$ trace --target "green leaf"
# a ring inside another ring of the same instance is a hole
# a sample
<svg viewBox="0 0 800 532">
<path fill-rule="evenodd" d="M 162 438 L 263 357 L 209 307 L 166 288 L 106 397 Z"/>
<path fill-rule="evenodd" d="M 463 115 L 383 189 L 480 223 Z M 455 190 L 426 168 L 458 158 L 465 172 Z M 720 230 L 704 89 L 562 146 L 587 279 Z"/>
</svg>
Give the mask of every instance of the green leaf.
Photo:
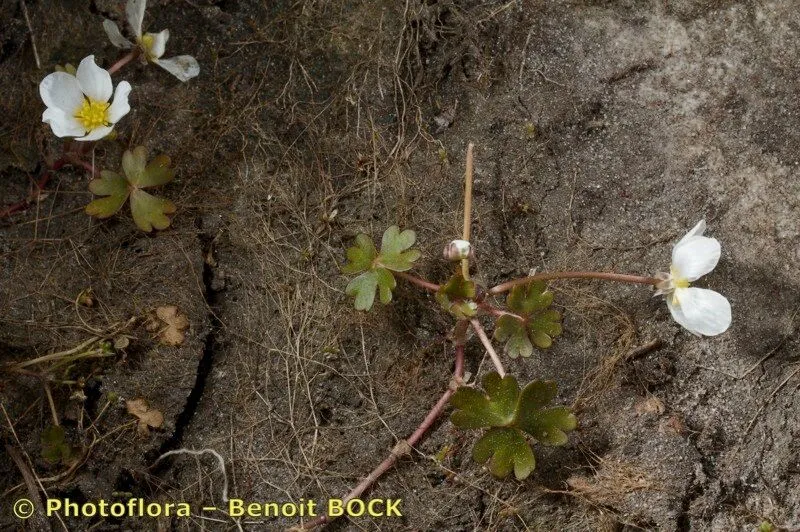
<svg viewBox="0 0 800 532">
<path fill-rule="evenodd" d="M 378 277 L 375 271 L 371 270 L 363 273 L 349 282 L 345 289 L 345 293 L 349 296 L 355 296 L 355 310 L 369 310 L 372 306 L 374 301 L 376 289 L 378 285 Z"/>
<path fill-rule="evenodd" d="M 526 329 L 524 322 L 511 315 L 504 315 L 499 317 L 496 323 L 494 335 L 497 340 L 505 343 L 505 351 L 509 357 L 514 358 L 519 356 L 526 357 L 530 357 L 533 351 L 533 346 Z"/>
<path fill-rule="evenodd" d="M 364 234 L 359 234 L 356 238 L 355 246 L 348 248 L 346 253 L 349 263 L 342 267 L 342 272 L 350 274 L 362 272 L 372 267 L 374 259 L 377 257 L 378 253 L 372 241 L 368 235 Z"/>
<path fill-rule="evenodd" d="M 41 435 L 41 454 L 44 459 L 51 464 L 64 463 L 68 463 L 71 459 L 73 455 L 73 448 L 66 440 L 66 436 L 63 426 L 51 425 L 44 429 Z"/>
<path fill-rule="evenodd" d="M 416 236 L 414 230 L 405 230 L 401 232 L 397 225 L 388 228 L 383 234 L 381 246 L 381 254 L 398 254 L 410 248 L 415 242 Z"/>
<path fill-rule="evenodd" d="M 377 259 L 378 263 L 388 269 L 394 271 L 407 271 L 413 267 L 413 262 L 417 260 L 422 254 L 417 250 L 408 250 L 414 244 L 416 236 L 414 230 L 405 230 L 401 232 L 397 226 L 391 226 L 383 234 L 380 253 Z"/>
<path fill-rule="evenodd" d="M 450 278 L 446 284 L 440 287 L 436 294 L 436 299 L 444 309 L 459 319 L 465 319 L 473 317 L 477 314 L 477 304 L 473 301 L 476 294 L 476 286 L 474 282 L 464 279 L 461 273 L 457 273 Z"/>
<path fill-rule="evenodd" d="M 117 212 L 129 197 L 134 221 L 139 228 L 147 232 L 157 229 L 164 229 L 170 225 L 170 220 L 166 215 L 176 212 L 176 206 L 169 200 L 152 195 L 140 189 L 165 184 L 173 178 L 174 172 L 168 168 L 170 159 L 164 155 L 157 156 L 148 165 L 146 148 L 139 146 L 131 150 L 125 151 L 122 158 L 122 168 L 124 176 L 114 172 L 102 171 L 100 178 L 92 181 L 89 186 L 91 192 L 97 195 L 106 197 L 93 200 L 85 208 L 86 213 L 99 218 L 108 218 Z"/>
<path fill-rule="evenodd" d="M 543 280 L 522 285 L 517 285 L 511 291 L 507 299 L 507 305 L 510 310 L 518 314 L 525 316 L 531 315 L 537 311 L 545 309 L 551 305 L 553 298 L 553 294 L 546 290 L 546 284 Z"/>
<path fill-rule="evenodd" d="M 122 164 L 123 171 L 129 183 L 137 188 L 144 175 L 146 166 L 147 151 L 144 146 L 138 146 L 131 150 L 127 150 L 123 153 Z"/>
<path fill-rule="evenodd" d="M 344 274 L 362 273 L 358 277 L 350 281 L 345 289 L 346 294 L 356 298 L 355 305 L 356 310 L 368 310 L 373 306 L 376 289 L 378 289 L 380 302 L 387 305 L 393 298 L 392 292 L 396 286 L 396 281 L 391 271 L 405 271 L 413 267 L 413 262 L 420 257 L 420 251 L 407 249 L 415 242 L 415 233 L 410 230 L 400 231 L 397 226 L 392 226 L 384 232 L 380 254 L 369 236 L 364 234 L 357 235 L 355 245 L 347 249 L 348 262 L 341 269 Z"/>
<path fill-rule="evenodd" d="M 553 293 L 547 290 L 546 284 L 542 281 L 514 286 L 507 298 L 507 306 L 517 317 L 510 315 L 503 315 L 498 318 L 495 328 L 495 337 L 500 341 L 505 341 L 504 351 L 513 359 L 519 356 L 528 357 L 533 353 L 533 346 L 543 349 L 549 348 L 552 344 L 553 338 L 562 333 L 561 316 L 558 312 L 549 308 L 553 300 Z"/>
<path fill-rule="evenodd" d="M 521 393 L 514 425 L 536 438 L 539 442 L 549 445 L 564 445 L 568 440 L 566 433 L 575 429 L 577 425 L 577 419 L 567 407 L 544 408 L 550 403 L 557 393 L 557 385 L 551 381 L 533 381 L 526 386 Z"/>
<path fill-rule="evenodd" d="M 524 433 L 531 435 L 541 443 L 549 445 L 564 445 L 568 440 L 566 433 L 576 428 L 577 420 L 567 407 L 548 407 L 558 392 L 555 382 L 538 380 L 530 383 L 521 391 L 514 377 L 508 375 L 501 379 L 497 373 L 489 373 L 483 381 L 484 392 L 471 387 L 462 386 L 451 397 L 450 402 L 456 409 L 451 416 L 451 421 L 457 426 L 468 429 L 485 428 L 489 429 L 476 444 L 473 453 L 473 458 L 481 463 L 491 459 L 489 467 L 492 473 L 499 477 L 506 477 L 513 469 L 518 479 L 527 477 L 534 468 L 535 460 Z"/>
<path fill-rule="evenodd" d="M 493 428 L 486 432 L 474 446 L 472 455 L 474 460 L 479 463 L 489 462 L 489 470 L 495 477 L 504 478 L 513 470 L 516 478 L 521 480 L 529 476 L 535 467 L 535 457 L 523 434 L 516 428 Z"/>
<path fill-rule="evenodd" d="M 170 225 L 170 219 L 165 215 L 174 213 L 177 207 L 169 200 L 151 195 L 143 190 L 135 189 L 131 193 L 130 198 L 130 202 L 132 214 L 134 221 L 139 228 L 145 232 L 149 232 L 153 229 L 163 230 Z"/>
<path fill-rule="evenodd" d="M 172 180 L 174 176 L 174 171 L 169 168 L 170 158 L 165 155 L 157 155 L 145 168 L 136 185 L 140 188 L 145 188 L 164 185 Z"/>
<path fill-rule="evenodd" d="M 129 194 L 128 183 L 123 177 L 113 172 L 107 171 L 102 171 L 100 178 L 92 180 L 89 185 L 90 190 L 93 194 L 106 197 L 94 200 L 86 206 L 85 212 L 90 215 L 101 219 L 110 217 L 118 211 L 127 199 Z"/>
<path fill-rule="evenodd" d="M 453 395 L 450 400 L 451 404 L 458 409 L 451 416 L 452 423 L 462 428 L 475 428 L 505 426 L 513 423 L 520 391 L 516 379 L 512 376 L 508 375 L 501 379 L 499 375 L 493 372 L 487 375 L 483 382 L 485 394 L 473 388 L 461 386 Z"/>
<path fill-rule="evenodd" d="M 392 291 L 396 285 L 396 281 L 389 270 L 378 268 L 363 273 L 349 282 L 344 292 L 349 296 L 355 296 L 355 306 L 356 310 L 369 310 L 374 303 L 376 288 L 379 292 L 380 300 L 383 304 L 388 304 L 392 298 Z"/>
</svg>

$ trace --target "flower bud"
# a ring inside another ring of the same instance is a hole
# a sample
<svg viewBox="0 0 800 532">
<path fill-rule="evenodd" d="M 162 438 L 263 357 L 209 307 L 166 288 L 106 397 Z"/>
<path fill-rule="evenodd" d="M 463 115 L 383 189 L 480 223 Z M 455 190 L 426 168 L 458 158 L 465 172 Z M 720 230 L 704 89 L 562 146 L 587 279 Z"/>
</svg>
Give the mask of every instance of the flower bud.
<svg viewBox="0 0 800 532">
<path fill-rule="evenodd" d="M 464 259 L 473 257 L 474 255 L 469 241 L 457 239 L 452 241 L 444 247 L 443 255 L 446 260 L 453 261 L 459 261 Z"/>
</svg>

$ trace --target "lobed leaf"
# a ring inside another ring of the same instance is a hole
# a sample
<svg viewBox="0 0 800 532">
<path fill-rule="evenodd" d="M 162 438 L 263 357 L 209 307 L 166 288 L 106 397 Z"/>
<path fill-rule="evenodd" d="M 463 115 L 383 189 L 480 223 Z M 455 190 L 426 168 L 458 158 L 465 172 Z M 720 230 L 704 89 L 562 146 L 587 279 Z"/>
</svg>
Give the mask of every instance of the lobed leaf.
<svg viewBox="0 0 800 532">
<path fill-rule="evenodd" d="M 485 378 L 483 383 L 486 393 L 469 387 L 460 387 L 453 395 L 450 400 L 451 404 L 458 409 L 451 416 L 452 423 L 462 428 L 475 428 L 505 426 L 513 422 L 515 415 L 520 391 L 516 379 L 512 376 L 508 375 L 501 379 L 497 373 L 490 373 Z"/>
<path fill-rule="evenodd" d="M 419 258 L 421 252 L 407 249 L 415 242 L 415 233 L 410 230 L 400 231 L 397 226 L 392 226 L 384 232 L 380 253 L 376 248 L 369 236 L 362 234 L 357 235 L 355 245 L 349 248 L 346 253 L 349 262 L 341 268 L 344 274 L 362 273 L 348 284 L 345 291 L 347 295 L 355 296 L 355 309 L 360 310 L 369 310 L 373 305 L 377 289 L 380 301 L 384 304 L 391 302 L 396 284 L 392 271 L 405 271 L 413 267 L 413 262 Z"/>
<path fill-rule="evenodd" d="M 349 296 L 355 296 L 355 306 L 356 310 L 370 310 L 373 305 L 377 288 L 380 300 L 384 304 L 388 304 L 392 298 L 392 291 L 396 285 L 396 281 L 391 273 L 387 270 L 383 268 L 378 268 L 364 272 L 349 282 L 344 292 Z"/>
<path fill-rule="evenodd" d="M 101 178 L 91 181 L 89 188 L 93 194 L 106 197 L 93 200 L 85 208 L 87 214 L 100 218 L 108 218 L 117 212 L 129 197 L 133 220 L 139 228 L 147 232 L 157 229 L 162 230 L 169 226 L 171 222 L 167 215 L 176 212 L 176 205 L 169 200 L 152 195 L 140 189 L 162 185 L 172 180 L 174 173 L 168 166 L 170 161 L 169 157 L 162 155 L 156 156 L 148 165 L 146 149 L 142 145 L 130 150 L 125 151 L 122 158 L 123 175 L 108 171 L 101 171 Z"/>
<path fill-rule="evenodd" d="M 139 228 L 147 233 L 155 229 L 162 230 L 170 225 L 170 219 L 165 215 L 175 213 L 176 207 L 170 200 L 163 198 L 154 196 L 140 189 L 134 189 L 130 195 L 130 200 L 131 210 L 134 221 Z"/>
<path fill-rule="evenodd" d="M 358 273 L 371 268 L 378 253 L 371 239 L 365 234 L 360 234 L 356 236 L 355 246 L 348 248 L 346 253 L 349 263 L 342 267 L 342 273 Z"/>
<path fill-rule="evenodd" d="M 473 458 L 480 464 L 490 460 L 489 469 L 496 476 L 505 478 L 513 469 L 518 479 L 527 477 L 535 466 L 534 456 L 525 438 L 525 432 L 545 445 L 564 445 L 568 440 L 566 433 L 577 428 L 577 419 L 567 407 L 547 407 L 558 393 L 555 382 L 538 380 L 530 383 L 521 391 L 514 377 L 509 375 L 502 378 L 496 373 L 490 373 L 483 379 L 484 392 L 471 387 L 462 386 L 451 397 L 450 402 L 456 409 L 451 416 L 451 421 L 457 426 L 468 429 L 485 428 L 489 429 L 476 444 L 473 450 Z"/>
<path fill-rule="evenodd" d="M 102 219 L 107 218 L 118 212 L 128 197 L 129 193 L 128 183 L 123 177 L 113 172 L 107 171 L 101 171 L 101 177 L 90 181 L 89 188 L 93 194 L 106 197 L 94 200 L 86 206 L 85 211 L 88 214 Z"/>
<path fill-rule="evenodd" d="M 496 323 L 494 335 L 497 340 L 505 343 L 504 349 L 508 356 L 512 358 L 517 358 L 518 356 L 527 357 L 531 356 L 533 349 L 533 345 L 530 339 L 524 322 L 511 315 L 504 315 L 499 317 Z"/>
<path fill-rule="evenodd" d="M 138 146 L 131 150 L 127 150 L 123 153 L 122 162 L 123 171 L 128 181 L 132 186 L 137 187 L 142 179 L 145 172 L 146 165 L 147 151 L 144 146 Z"/>
<path fill-rule="evenodd" d="M 535 458 L 533 452 L 522 433 L 516 428 L 493 428 L 485 433 L 474 446 L 472 456 L 475 461 L 479 463 L 489 462 L 489 470 L 495 477 L 505 478 L 513 471 L 516 478 L 520 480 L 528 477 L 535 467 Z"/>
<path fill-rule="evenodd" d="M 74 451 L 71 445 L 67 442 L 65 430 L 62 426 L 56 425 L 51 425 L 44 429 L 41 435 L 41 454 L 44 459 L 51 464 L 64 463 L 69 463 L 73 456 Z"/>
<path fill-rule="evenodd" d="M 553 294 L 546 289 L 546 285 L 543 281 L 539 281 L 513 287 L 507 298 L 507 307 L 519 317 L 508 315 L 501 316 L 496 320 L 495 336 L 498 340 L 506 342 L 503 350 L 512 358 L 520 356 L 527 357 L 531 355 L 535 346 L 541 349 L 549 348 L 552 344 L 554 338 L 562 333 L 561 316 L 558 312 L 549 308 L 553 300 Z"/>
</svg>

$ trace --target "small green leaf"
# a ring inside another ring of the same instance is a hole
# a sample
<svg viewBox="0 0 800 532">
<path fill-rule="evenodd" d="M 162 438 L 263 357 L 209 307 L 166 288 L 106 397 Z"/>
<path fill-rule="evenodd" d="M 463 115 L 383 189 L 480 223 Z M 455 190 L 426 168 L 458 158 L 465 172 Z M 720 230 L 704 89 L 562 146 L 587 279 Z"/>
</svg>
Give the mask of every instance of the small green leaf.
<svg viewBox="0 0 800 532">
<path fill-rule="evenodd" d="M 359 234 L 356 238 L 355 246 L 348 248 L 346 253 L 349 263 L 342 267 L 342 272 L 349 274 L 358 273 L 371 268 L 374 260 L 377 256 L 377 251 L 372 241 L 368 235 L 364 234 Z"/>
<path fill-rule="evenodd" d="M 91 192 L 97 195 L 106 197 L 93 200 L 85 209 L 88 214 L 100 218 L 108 218 L 117 212 L 129 197 L 135 224 L 144 231 L 148 232 L 154 229 L 164 229 L 170 225 L 170 220 L 166 215 L 176 212 L 176 206 L 171 201 L 148 194 L 141 189 L 165 184 L 173 178 L 173 171 L 168 168 L 169 158 L 164 155 L 157 156 L 147 165 L 147 151 L 142 145 L 131 150 L 125 151 L 122 158 L 122 165 L 124 176 L 114 172 L 102 171 L 100 178 L 92 181 L 89 186 Z"/>
<path fill-rule="evenodd" d="M 94 200 L 86 206 L 85 211 L 88 214 L 102 219 L 107 218 L 118 212 L 127 199 L 129 194 L 128 183 L 123 177 L 113 172 L 107 171 L 102 171 L 100 178 L 92 180 L 89 185 L 90 190 L 93 194 L 106 197 Z"/>
<path fill-rule="evenodd" d="M 526 329 L 524 322 L 511 315 L 504 315 L 499 317 L 496 323 L 494 335 L 498 341 L 505 342 L 505 351 L 509 357 L 514 358 L 519 356 L 526 357 L 530 357 L 533 351 L 533 346 Z"/>
<path fill-rule="evenodd" d="M 517 316 L 503 315 L 498 318 L 495 329 L 495 336 L 498 340 L 506 342 L 504 350 L 512 359 L 519 356 L 528 357 L 533 353 L 533 346 L 543 349 L 549 348 L 552 344 L 553 338 L 562 333 L 561 316 L 557 311 L 549 309 L 553 299 L 553 294 L 546 289 L 546 284 L 541 281 L 513 287 L 507 298 L 507 307 Z"/>
<path fill-rule="evenodd" d="M 508 375 L 501 379 L 499 375 L 493 372 L 487 375 L 483 382 L 485 394 L 473 388 L 461 386 L 450 399 L 451 404 L 458 409 L 451 416 L 452 423 L 462 428 L 475 428 L 505 426 L 510 424 L 514 418 L 520 391 L 516 379 L 512 376 Z"/>
<path fill-rule="evenodd" d="M 73 455 L 73 448 L 66 440 L 66 436 L 63 426 L 51 425 L 44 429 L 41 435 L 41 453 L 43 458 L 48 462 L 52 464 L 63 463 L 68 463 L 71 459 Z"/>
<path fill-rule="evenodd" d="M 133 186 L 138 186 L 143 177 L 146 167 L 147 149 L 143 146 L 138 146 L 131 150 L 127 150 L 123 153 L 122 164 L 123 171 L 129 183 Z"/>
<path fill-rule="evenodd" d="M 474 460 L 479 463 L 489 462 L 489 470 L 495 477 L 504 478 L 513 470 L 516 478 L 521 480 L 529 476 L 535 467 L 535 457 L 523 434 L 516 428 L 493 428 L 486 432 L 474 446 L 472 455 Z"/>
<path fill-rule="evenodd" d="M 508 375 L 501 379 L 497 373 L 491 373 L 482 381 L 485 393 L 471 387 L 462 386 L 451 397 L 450 402 L 456 409 L 451 416 L 451 421 L 457 426 L 467 429 L 490 428 L 476 444 L 472 454 L 475 460 L 482 463 L 491 458 L 490 469 L 495 476 L 506 477 L 513 468 L 518 479 L 529 476 L 535 465 L 533 454 L 523 434 L 528 433 L 541 443 L 549 445 L 564 445 L 568 440 L 566 433 L 576 428 L 577 420 L 567 407 L 547 407 L 558 392 L 554 382 L 537 380 L 530 383 L 521 391 L 515 379 Z"/>
<path fill-rule="evenodd" d="M 415 242 L 416 236 L 414 230 L 405 230 L 401 232 L 397 225 L 388 228 L 383 234 L 381 246 L 381 254 L 398 254 L 410 248 Z"/>
<path fill-rule="evenodd" d="M 356 310 L 369 310 L 374 302 L 375 290 L 378 289 L 380 301 L 387 305 L 393 298 L 392 292 L 396 286 L 396 281 L 391 271 L 401 272 L 412 268 L 414 260 L 419 259 L 420 251 L 407 249 L 415 242 L 415 233 L 410 230 L 400 231 L 397 226 L 392 226 L 384 232 L 380 254 L 368 235 L 362 234 L 357 235 L 355 245 L 347 250 L 348 263 L 341 268 L 344 274 L 362 273 L 350 282 L 345 289 L 346 294 L 356 297 L 355 306 Z"/>
<path fill-rule="evenodd" d="M 557 385 L 551 381 L 533 381 L 524 388 L 520 396 L 518 409 L 514 425 L 536 438 L 539 442 L 549 445 L 564 445 L 568 440 L 566 433 L 575 429 L 577 425 L 577 419 L 567 407 L 544 408 L 550 403 L 557 393 Z"/>
<path fill-rule="evenodd" d="M 389 270 L 382 268 L 377 268 L 375 271 L 377 278 L 379 293 L 381 303 L 386 304 L 390 303 L 392 299 L 392 291 L 396 286 L 396 280 Z"/>
<path fill-rule="evenodd" d="M 537 311 L 545 309 L 551 305 L 553 298 L 553 294 L 546 290 L 546 284 L 543 280 L 523 285 L 518 285 L 513 288 L 507 299 L 507 305 L 509 309 L 518 314 L 525 316 L 531 315 Z"/>
<path fill-rule="evenodd" d="M 163 230 L 170 225 L 170 219 L 165 215 L 174 213 L 177 207 L 169 200 L 151 195 L 143 190 L 135 189 L 131 193 L 130 198 L 130 202 L 132 214 L 134 221 L 139 228 L 145 232 L 149 232 L 153 229 Z"/>
<path fill-rule="evenodd" d="M 174 171 L 169 168 L 170 158 L 165 155 L 158 155 L 152 159 L 150 163 L 148 163 L 136 184 L 140 188 L 145 188 L 164 185 L 172 180 L 174 176 Z"/>
<path fill-rule="evenodd" d="M 464 279 L 461 273 L 457 273 L 450 278 L 446 284 L 440 287 L 436 294 L 436 299 L 444 309 L 459 319 L 465 319 L 473 317 L 477 314 L 477 305 L 474 300 L 476 293 L 476 286 L 474 282 Z"/>
<path fill-rule="evenodd" d="M 380 253 L 377 259 L 378 263 L 388 269 L 394 271 L 407 271 L 413 267 L 413 262 L 417 260 L 421 254 L 418 250 L 408 250 L 415 242 L 415 232 L 411 230 L 405 230 L 401 232 L 397 226 L 391 226 L 383 234 Z"/>
<path fill-rule="evenodd" d="M 381 303 L 388 304 L 392 298 L 392 291 L 396 285 L 396 281 L 390 272 L 383 268 L 377 268 L 363 273 L 349 282 L 344 292 L 349 296 L 355 296 L 355 306 L 356 310 L 369 310 L 374 303 L 376 288 L 379 292 Z"/>
</svg>

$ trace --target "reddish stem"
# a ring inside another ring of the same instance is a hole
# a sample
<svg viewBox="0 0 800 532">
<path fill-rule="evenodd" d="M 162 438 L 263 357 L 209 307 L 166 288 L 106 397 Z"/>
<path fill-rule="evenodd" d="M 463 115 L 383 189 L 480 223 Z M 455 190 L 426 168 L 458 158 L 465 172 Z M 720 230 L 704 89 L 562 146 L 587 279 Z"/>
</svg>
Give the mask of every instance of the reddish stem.
<svg viewBox="0 0 800 532">
<path fill-rule="evenodd" d="M 542 280 L 571 279 L 596 279 L 629 283 L 656 285 L 662 281 L 656 278 L 607 272 L 568 271 L 566 272 L 559 272 L 543 273 L 506 282 L 491 288 L 488 293 L 494 295 L 507 291 L 516 286 Z"/>
<path fill-rule="evenodd" d="M 429 291 L 436 292 L 440 289 L 440 285 L 429 282 L 405 272 L 392 272 L 396 275 L 412 283 Z"/>
<path fill-rule="evenodd" d="M 108 71 L 111 75 L 116 72 L 139 55 L 140 51 L 139 47 L 135 47 L 132 51 L 121 58 L 110 67 L 109 67 Z"/>
<path fill-rule="evenodd" d="M 58 170 L 68 163 L 67 158 L 63 157 L 54 162 L 45 169 L 38 181 L 34 183 L 34 187 L 27 198 L 11 205 L 0 212 L 0 218 L 4 218 L 26 209 L 33 203 L 38 200 L 39 196 L 51 177 L 53 172 Z"/>
<path fill-rule="evenodd" d="M 94 165 L 81 159 L 77 157 L 70 157 L 69 164 L 80 167 L 84 169 L 89 173 L 92 178 L 94 178 L 97 171 L 94 166 Z"/>
<path fill-rule="evenodd" d="M 441 414 L 455 390 L 452 384 L 444 393 L 417 428 L 407 439 L 399 441 L 392 450 L 390 455 L 385 459 L 366 477 L 342 499 L 344 506 L 349 501 L 360 496 L 384 473 L 393 467 L 399 458 L 410 453 L 413 447 L 426 433 Z M 452 383 L 460 383 L 462 378 L 464 369 L 464 340 L 457 335 L 455 349 L 455 367 Z M 333 519 L 327 515 L 323 515 L 305 524 L 302 528 L 311 529 L 329 522 Z"/>
<path fill-rule="evenodd" d="M 478 336 L 481 342 L 484 346 L 492 361 L 500 377 L 504 377 L 506 373 L 501 361 L 489 339 L 480 323 L 477 319 L 474 318 L 470 320 L 471 326 Z"/>
</svg>

